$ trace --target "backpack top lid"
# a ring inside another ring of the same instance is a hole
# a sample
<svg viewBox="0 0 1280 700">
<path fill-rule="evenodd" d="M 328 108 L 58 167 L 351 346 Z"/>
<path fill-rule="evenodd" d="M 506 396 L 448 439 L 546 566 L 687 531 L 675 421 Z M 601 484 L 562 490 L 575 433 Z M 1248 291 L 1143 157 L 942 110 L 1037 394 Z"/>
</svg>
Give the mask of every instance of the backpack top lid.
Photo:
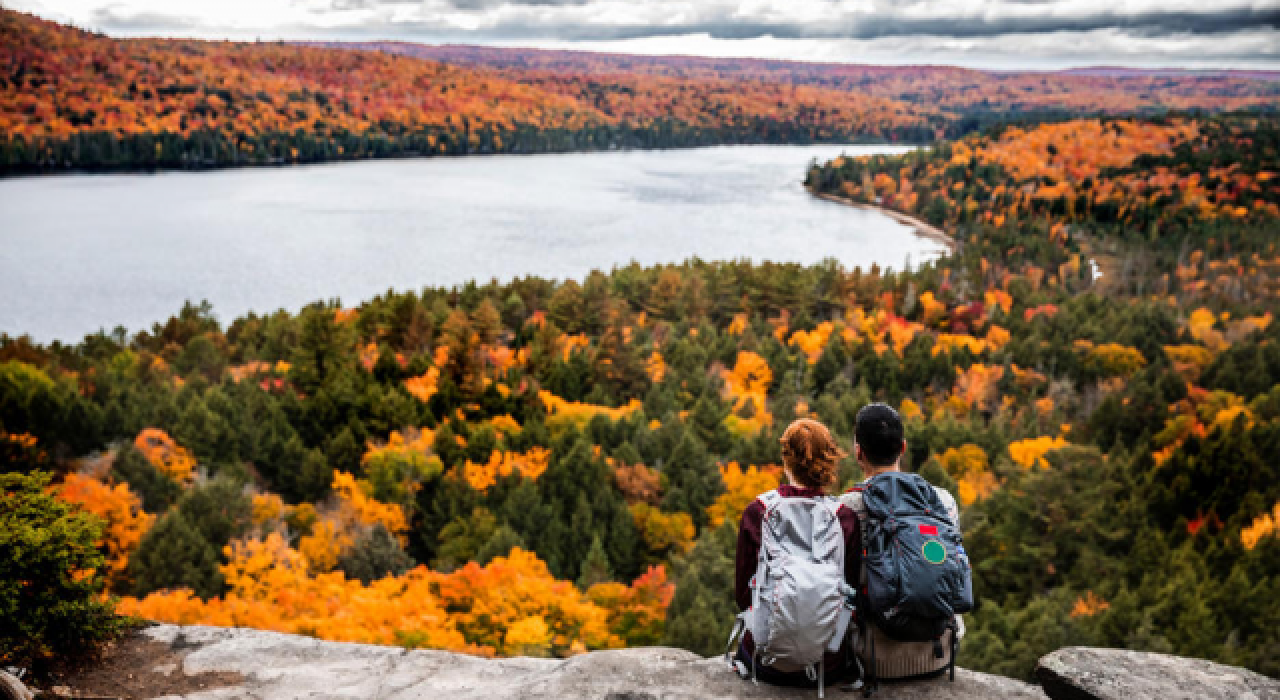
<svg viewBox="0 0 1280 700">
<path fill-rule="evenodd" d="M 944 519 L 948 516 L 946 507 L 931 484 L 918 474 L 893 471 L 879 474 L 867 480 L 863 490 L 863 503 L 870 516 L 880 519 L 926 514 Z"/>
<path fill-rule="evenodd" d="M 843 567 L 844 557 L 843 548 L 844 536 L 837 512 L 840 505 L 837 499 L 827 495 L 809 496 L 783 496 L 776 489 L 759 497 L 766 508 L 761 525 L 761 551 L 774 558 L 786 555 L 817 561 L 833 561 L 837 567 Z"/>
</svg>

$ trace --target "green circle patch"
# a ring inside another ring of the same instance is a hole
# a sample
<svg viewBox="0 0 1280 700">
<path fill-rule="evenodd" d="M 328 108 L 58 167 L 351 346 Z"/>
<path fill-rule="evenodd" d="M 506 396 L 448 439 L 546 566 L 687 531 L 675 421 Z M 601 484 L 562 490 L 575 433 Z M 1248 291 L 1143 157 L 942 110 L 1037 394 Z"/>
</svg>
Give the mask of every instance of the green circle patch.
<svg viewBox="0 0 1280 700">
<path fill-rule="evenodd" d="M 944 545 L 937 540 L 930 539 L 924 543 L 922 551 L 924 559 L 932 564 L 940 564 L 944 562 L 946 557 L 946 549 Z"/>
</svg>

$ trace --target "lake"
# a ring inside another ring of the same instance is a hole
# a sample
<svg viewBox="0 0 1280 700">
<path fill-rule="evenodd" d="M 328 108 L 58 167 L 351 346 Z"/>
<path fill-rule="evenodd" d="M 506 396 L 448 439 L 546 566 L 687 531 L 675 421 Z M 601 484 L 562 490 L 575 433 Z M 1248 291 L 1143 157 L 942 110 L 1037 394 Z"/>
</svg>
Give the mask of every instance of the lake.
<svg viewBox="0 0 1280 700">
<path fill-rule="evenodd" d="M 223 324 L 248 311 L 295 310 L 315 300 L 338 298 L 350 306 L 392 288 L 404 290 L 533 275 L 582 279 L 591 269 L 679 261 L 695 256 L 708 260 L 748 259 L 814 263 L 831 256 L 848 267 L 878 265 L 900 269 L 940 255 L 942 248 L 881 214 L 816 199 L 801 188 L 808 162 L 849 154 L 903 152 L 906 146 L 737 146 L 682 150 L 370 161 L 293 167 L 130 175 L 71 175 L 0 180 L 0 332 L 77 343 L 85 334 L 119 325 L 136 332 L 177 312 L 185 300 L 209 300 Z"/>
</svg>

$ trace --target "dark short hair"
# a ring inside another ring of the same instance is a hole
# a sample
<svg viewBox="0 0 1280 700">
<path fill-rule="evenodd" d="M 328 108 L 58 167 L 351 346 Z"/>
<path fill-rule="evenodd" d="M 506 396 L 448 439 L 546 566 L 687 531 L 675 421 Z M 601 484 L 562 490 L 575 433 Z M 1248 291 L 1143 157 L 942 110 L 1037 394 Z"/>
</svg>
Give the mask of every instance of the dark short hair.
<svg viewBox="0 0 1280 700">
<path fill-rule="evenodd" d="M 872 403 L 862 408 L 857 414 L 855 429 L 855 440 L 869 464 L 878 467 L 891 465 L 899 458 L 903 450 L 904 431 L 903 424 L 897 412 L 885 403 Z"/>
</svg>

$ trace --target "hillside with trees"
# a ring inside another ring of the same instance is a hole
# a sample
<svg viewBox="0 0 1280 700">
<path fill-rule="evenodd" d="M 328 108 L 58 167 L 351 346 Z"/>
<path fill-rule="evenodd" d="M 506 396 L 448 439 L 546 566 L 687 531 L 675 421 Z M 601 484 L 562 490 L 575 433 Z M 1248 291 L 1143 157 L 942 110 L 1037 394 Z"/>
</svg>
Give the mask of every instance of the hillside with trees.
<svg viewBox="0 0 1280 700">
<path fill-rule="evenodd" d="M 1087 114 L 1256 109 L 1273 111 L 1280 100 L 1280 79 L 1273 73 L 1221 72 L 994 73 L 941 67 L 882 67 L 729 59 L 658 58 L 585 53 L 402 44 L 305 44 L 109 38 L 0 8 L 0 175 L 66 171 L 185 169 L 415 156 L 582 151 L 753 143 L 795 144 L 860 141 L 927 143 L 1010 118 L 1042 120 Z"/>
<path fill-rule="evenodd" d="M 822 88 L 900 101 L 916 107 L 943 109 L 955 122 L 948 125 L 948 134 L 961 135 L 978 123 L 1029 115 L 1127 113 L 1204 110 L 1235 110 L 1260 107 L 1274 108 L 1280 95 L 1280 73 L 1269 71 L 1184 71 L 1125 69 L 1078 69 L 1048 72 L 984 71 L 952 66 L 887 66 L 739 58 L 709 58 L 689 56 L 650 56 L 567 51 L 450 45 L 434 46 L 397 42 L 340 43 L 309 42 L 314 46 L 378 50 L 459 65 L 495 67 L 514 77 L 538 81 L 541 75 L 582 75 L 607 84 L 634 75 L 746 81 Z"/>
<path fill-rule="evenodd" d="M 715 261 L 623 268 L 562 282 L 535 278 L 386 294 L 350 307 L 334 302 L 220 322 L 207 305 L 194 305 L 136 335 L 98 333 L 73 346 L 0 338 L 0 514 L 31 513 L 0 536 L 27 543 L 52 527 L 73 554 L 46 562 L 49 598 L 82 600 L 72 614 L 31 624 L 18 587 L 0 587 L 0 663 L 37 661 L 69 645 L 66 628 L 110 635 L 108 611 L 176 622 L 250 626 L 322 637 L 499 655 L 569 655 L 583 650 L 662 643 L 710 654 L 721 650 L 735 610 L 731 593 L 735 527 L 745 505 L 780 479 L 778 435 L 798 415 L 824 420 L 848 450 L 855 411 L 871 399 L 898 405 L 907 422 L 910 468 L 954 492 L 960 502 L 978 601 L 959 660 L 966 667 L 1025 678 L 1040 655 L 1066 645 L 1120 646 L 1208 658 L 1280 677 L 1280 465 L 1280 324 L 1276 324 L 1280 189 L 1275 118 L 1236 114 L 1228 117 L 1110 118 L 1004 127 L 901 156 L 837 160 L 809 171 L 813 190 L 911 213 L 944 227 L 963 244 L 954 254 L 912 271 Z M 7 630 L 34 630 L 32 643 L 12 646 Z M 860 477 L 848 460 L 840 476 L 845 488 Z"/>
<path fill-rule="evenodd" d="M 621 86 L 608 86 L 575 74 L 535 81 L 483 66 L 462 66 L 375 51 L 316 48 L 285 44 L 111 39 L 0 8 L 0 173 L 85 169 L 192 168 L 327 161 L 377 157 L 546 152 L 693 146 L 729 143 L 802 143 L 859 140 L 929 141 L 945 120 L 936 110 L 915 108 L 896 101 L 829 89 L 723 79 L 637 76 Z"/>
</svg>

